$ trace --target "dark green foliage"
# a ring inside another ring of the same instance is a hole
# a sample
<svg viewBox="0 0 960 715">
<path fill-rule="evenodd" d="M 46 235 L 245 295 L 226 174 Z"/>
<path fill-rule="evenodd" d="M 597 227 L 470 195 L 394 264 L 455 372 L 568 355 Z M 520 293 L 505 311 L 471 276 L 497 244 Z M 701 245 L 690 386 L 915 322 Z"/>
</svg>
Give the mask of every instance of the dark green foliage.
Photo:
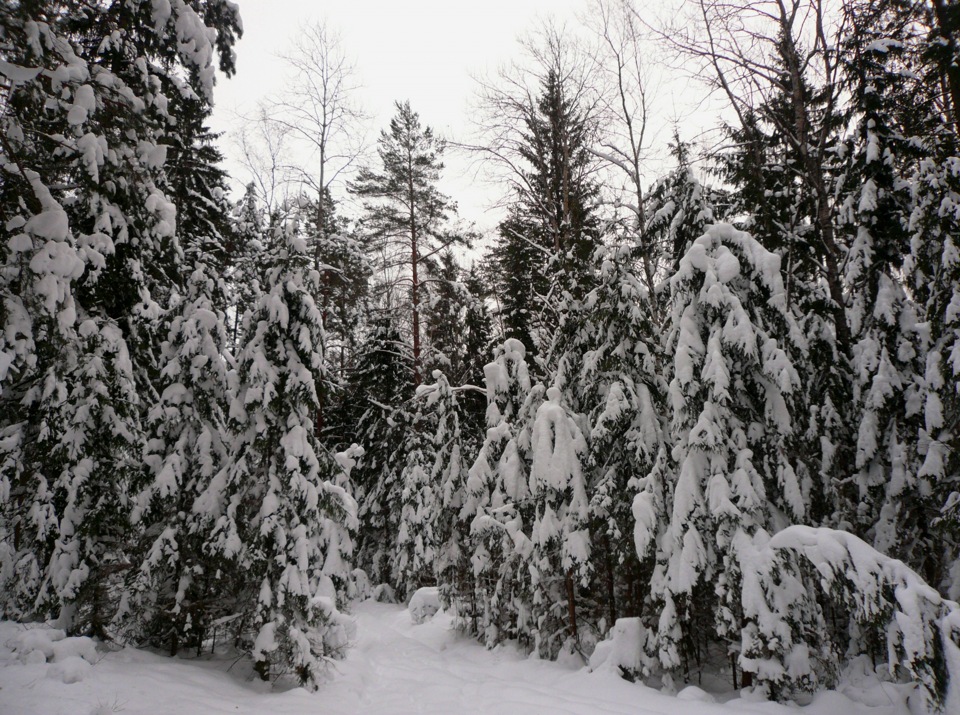
<svg viewBox="0 0 960 715">
<path fill-rule="evenodd" d="M 583 107 L 578 105 L 556 69 L 550 68 L 541 79 L 541 92 L 531 107 L 524 106 L 519 153 L 523 164 L 508 218 L 498 226 L 497 242 L 491 252 L 495 291 L 505 337 L 522 340 L 532 358 L 547 346 L 560 320 L 558 306 L 566 294 L 580 298 L 592 285 L 590 257 L 601 239 L 599 223 L 595 212 L 600 190 L 592 175 L 594 160 L 589 151 L 595 126 Z"/>
<path fill-rule="evenodd" d="M 359 347 L 357 361 L 345 385 L 340 409 L 336 410 L 343 425 L 344 440 L 356 441 L 364 451 L 353 477 L 358 501 L 360 526 L 357 548 L 357 564 L 366 570 L 375 583 L 394 583 L 390 563 L 398 527 L 400 495 L 402 488 L 400 477 L 409 447 L 406 430 L 411 428 L 408 401 L 412 396 L 412 362 L 408 350 L 393 322 L 388 317 L 375 322 L 370 333 Z"/>
</svg>

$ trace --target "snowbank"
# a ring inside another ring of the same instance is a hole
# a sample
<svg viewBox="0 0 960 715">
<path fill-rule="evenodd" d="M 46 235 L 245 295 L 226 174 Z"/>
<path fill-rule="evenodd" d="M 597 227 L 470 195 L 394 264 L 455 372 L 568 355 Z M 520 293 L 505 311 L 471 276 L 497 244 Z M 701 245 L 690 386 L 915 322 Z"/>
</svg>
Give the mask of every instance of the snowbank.
<svg viewBox="0 0 960 715">
<path fill-rule="evenodd" d="M 441 608 L 438 587 L 425 587 L 417 590 L 412 597 L 408 606 L 412 622 L 415 624 L 421 624 L 434 616 Z"/>
<path fill-rule="evenodd" d="M 13 647 L 18 638 L 28 638 L 41 657 L 48 644 L 70 640 L 56 634 L 24 636 L 24 626 L 0 621 L 0 713 L 20 715 L 101 715 L 114 712 L 148 715 L 228 713 L 235 715 L 406 715 L 413 712 L 473 715 L 541 715 L 546 712 L 574 715 L 798 715 L 796 706 L 709 692 L 707 685 L 683 684 L 677 697 L 626 680 L 604 667 L 572 669 L 551 662 L 527 658 L 522 650 L 508 643 L 491 650 L 451 629 L 453 620 L 440 614 L 416 626 L 404 606 L 367 601 L 353 605 L 358 624 L 358 641 L 316 694 L 301 688 L 266 691 L 246 663 L 236 663 L 235 654 L 203 659 L 174 658 L 131 648 L 102 654 L 94 668 L 72 661 L 60 663 L 23 663 Z M 881 682 L 870 672 L 842 684 L 839 690 L 820 693 L 801 711 L 806 715 L 911 715 L 902 686 Z M 640 632 L 629 618 L 618 627 L 621 645 L 636 643 Z M 625 651 L 617 655 L 608 652 L 607 664 L 630 662 Z M 83 679 L 68 685 L 62 681 L 81 671 Z M 56 680 L 44 675 L 56 665 L 60 666 Z"/>
<path fill-rule="evenodd" d="M 647 636 L 647 630 L 642 624 L 639 618 L 622 618 L 617 620 L 608 637 L 597 644 L 589 661 L 590 672 L 600 671 L 609 672 L 632 679 L 643 673 L 644 665 L 649 660 L 644 653 L 644 646 Z"/>
<path fill-rule="evenodd" d="M 37 626 L 20 630 L 4 640 L 5 646 L 11 650 L 13 658 L 25 665 L 45 665 L 50 664 L 45 673 L 46 677 L 68 684 L 79 682 L 88 676 L 92 667 L 99 659 L 96 645 L 92 639 L 85 637 L 66 637 L 64 631 L 43 626 Z M 24 628 L 11 624 L 4 624 L 16 628 Z"/>
</svg>

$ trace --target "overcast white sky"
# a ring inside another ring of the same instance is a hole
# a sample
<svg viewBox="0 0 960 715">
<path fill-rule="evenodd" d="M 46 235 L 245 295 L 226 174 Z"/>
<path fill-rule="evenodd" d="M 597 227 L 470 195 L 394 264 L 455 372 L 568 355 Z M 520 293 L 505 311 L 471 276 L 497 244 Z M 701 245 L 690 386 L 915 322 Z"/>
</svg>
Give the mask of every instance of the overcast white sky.
<svg viewBox="0 0 960 715">
<path fill-rule="evenodd" d="M 253 116 L 258 101 L 281 90 L 285 64 L 281 58 L 301 28 L 312 20 L 323 20 L 340 34 L 348 54 L 353 56 L 362 88 L 359 92 L 360 103 L 372 117 L 370 138 L 372 143 L 393 114 L 395 100 L 409 100 L 423 122 L 447 137 L 462 138 L 469 129 L 469 104 L 477 88 L 471 77 L 495 71 L 497 67 L 519 57 L 518 37 L 533 28 L 540 18 L 551 17 L 575 27 L 592 3 L 588 0 L 375 0 L 238 0 L 244 27 L 243 37 L 237 45 L 237 74 L 231 79 L 220 78 L 215 95 L 214 129 L 229 133 L 222 147 L 231 155 L 229 132 L 242 124 L 241 116 Z M 466 161 L 448 155 L 443 189 L 460 203 L 460 216 L 486 229 L 494 225 L 500 212 L 487 210 L 493 194 L 474 180 Z M 231 160 L 227 167 L 236 180 L 244 181 L 246 174 L 241 165 Z"/>
<path fill-rule="evenodd" d="M 468 105 L 475 88 L 470 76 L 488 71 L 518 55 L 517 37 L 532 26 L 538 17 L 551 16 L 575 20 L 576 13 L 587 6 L 587 0 L 483 0 L 477 3 L 454 0 L 346 0 L 322 2 L 306 0 L 238 0 L 244 27 L 243 37 L 236 46 L 237 74 L 231 79 L 220 78 L 216 91 L 213 127 L 223 132 L 238 128 L 241 115 L 253 115 L 258 101 L 279 90 L 285 63 L 280 59 L 301 27 L 312 20 L 324 20 L 341 34 L 346 51 L 354 57 L 362 87 L 359 94 L 362 106 L 371 114 L 374 139 L 394 114 L 394 101 L 408 99 L 421 120 L 445 136 L 462 136 L 468 125 Z M 460 204 L 463 218 L 485 224 L 483 213 L 486 193 L 470 189 L 471 178 L 463 175 L 462 164 L 451 157 L 447 161 L 446 189 Z M 241 179 L 243 168 L 230 161 L 230 173 Z M 230 154 L 229 136 L 223 147 Z"/>
</svg>

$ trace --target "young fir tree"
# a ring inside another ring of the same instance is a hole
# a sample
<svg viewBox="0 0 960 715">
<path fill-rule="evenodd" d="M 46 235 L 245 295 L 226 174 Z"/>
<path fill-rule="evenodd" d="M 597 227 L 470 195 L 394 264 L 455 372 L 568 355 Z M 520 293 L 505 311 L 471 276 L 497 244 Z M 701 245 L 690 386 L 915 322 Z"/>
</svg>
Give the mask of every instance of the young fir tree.
<svg viewBox="0 0 960 715">
<path fill-rule="evenodd" d="M 399 506 L 403 488 L 400 473 L 406 463 L 410 421 L 408 402 L 412 393 L 412 362 L 407 348 L 391 318 L 381 318 L 374 323 L 370 332 L 358 349 L 358 358 L 344 390 L 337 414 L 343 425 L 337 428 L 345 435 L 354 435 L 364 452 L 354 472 L 355 494 L 360 507 L 356 563 L 378 584 L 395 582 L 392 566 L 400 513 Z"/>
<path fill-rule="evenodd" d="M 534 625 L 531 621 L 532 594 L 528 566 L 534 548 L 523 522 L 532 523 L 529 480 L 530 448 L 530 424 L 543 396 L 543 386 L 532 387 L 523 343 L 516 339 L 508 339 L 496 350 L 494 360 L 484 368 L 488 406 L 486 434 L 477 456 L 469 470 L 464 503 L 460 513 L 460 519 L 470 522 L 470 555 L 475 583 L 474 608 L 466 625 L 490 647 L 508 638 L 518 638 L 525 642 L 530 642 Z"/>
<path fill-rule="evenodd" d="M 197 99 L 178 97 L 173 109 L 178 123 L 165 172 L 166 187 L 177 208 L 177 235 L 182 252 L 181 269 L 164 318 L 168 326 L 168 338 L 161 344 L 160 371 L 156 384 L 158 398 L 146 413 L 145 469 L 137 484 L 131 521 L 144 530 L 133 558 L 138 565 L 129 581 L 130 592 L 125 607 L 128 627 L 137 638 L 168 647 L 174 656 L 180 646 L 200 646 L 208 623 L 218 615 L 230 615 L 216 606 L 216 566 L 207 560 L 204 547 L 212 526 L 212 516 L 194 508 L 197 500 L 226 462 L 229 449 L 226 440 L 226 413 L 230 398 L 226 372 L 230 363 L 225 312 L 230 302 L 229 287 L 223 277 L 232 231 L 226 187 L 227 176 L 219 166 L 222 156 L 213 143 L 216 137 L 203 126 L 210 109 Z"/>
<path fill-rule="evenodd" d="M 433 449 L 430 425 L 418 407 L 413 412 L 406 440 L 406 460 L 399 472 L 399 503 L 393 506 L 398 513 L 392 566 L 393 582 L 398 597 L 402 599 L 412 595 L 419 587 L 436 584 L 436 564 L 438 547 L 437 518 L 442 507 L 438 486 L 432 478 Z"/>
<path fill-rule="evenodd" d="M 242 317 L 259 299 L 264 275 L 262 255 L 266 234 L 266 219 L 263 208 L 258 200 L 253 183 L 247 185 L 243 198 L 233 207 L 230 215 L 231 223 L 230 241 L 227 246 L 225 276 L 231 300 L 227 310 L 227 315 L 230 344 L 234 352 L 238 352 L 240 346 Z"/>
<path fill-rule="evenodd" d="M 793 524 L 772 535 L 760 529 L 751 540 L 741 535 L 738 545 L 744 564 L 744 620 L 741 665 L 756 674 L 761 689 L 776 699 L 835 685 L 846 660 L 865 655 L 875 661 L 886 661 L 886 669 L 911 679 L 917 686 L 913 695 L 924 712 L 953 712 L 959 701 L 953 687 L 960 671 L 949 653 L 960 645 L 960 610 L 955 602 L 944 599 L 903 562 L 880 553 L 847 531 Z"/>
<path fill-rule="evenodd" d="M 336 605 L 349 576 L 352 545 L 350 530 L 356 528 L 356 504 L 345 486 L 341 464 L 319 445 L 313 429 L 318 406 L 317 383 L 326 378 L 322 321 L 313 297 L 319 289 L 320 274 L 314 270 L 294 220 L 286 222 L 272 243 L 265 294 L 244 320 L 245 346 L 237 358 L 238 393 L 229 412 L 233 435 L 231 464 L 210 486 L 201 506 L 217 510 L 217 520 L 210 549 L 239 582 L 238 612 L 243 615 L 244 626 L 255 634 L 251 649 L 257 672 L 266 679 L 272 673 L 291 672 L 304 684 L 315 688 L 326 661 L 342 645 L 336 622 Z"/>
<path fill-rule="evenodd" d="M 410 594 L 419 586 L 439 584 L 446 594 L 446 603 L 451 603 L 450 593 L 453 586 L 463 581 L 465 562 L 464 538 L 468 533 L 458 516 L 462 505 L 466 474 L 463 457 L 457 397 L 443 373 L 436 369 L 432 375 L 434 382 L 419 387 L 415 397 L 416 406 L 409 435 L 407 461 L 401 473 L 402 486 L 401 503 L 394 570 L 398 578 L 398 593 Z"/>
<path fill-rule="evenodd" d="M 765 250 L 751 236 L 722 223 L 709 228 L 689 249 L 671 280 L 672 306 L 667 350 L 673 357 L 669 393 L 672 451 L 669 465 L 656 467 L 645 481 L 645 493 L 635 507 L 638 518 L 636 535 L 642 558 L 655 546 L 657 562 L 651 585 L 657 613 L 648 647 L 665 671 L 689 670 L 701 656 L 700 649 L 712 641 L 739 643 L 742 620 L 742 568 L 736 544 L 742 535 L 806 517 L 810 486 L 798 480 L 789 459 L 788 441 L 793 429 L 788 401 L 799 383 L 791 358 L 802 340 L 786 307 L 779 257 Z M 654 508 L 665 495 L 664 508 Z"/>
<path fill-rule="evenodd" d="M 436 514 L 434 530 L 437 542 L 435 566 L 442 602 L 456 607 L 459 614 L 465 606 L 469 611 L 472 604 L 472 570 L 469 551 L 470 524 L 461 517 L 466 494 L 467 470 L 472 453 L 462 430 L 463 422 L 461 400 L 463 392 L 455 391 L 443 373 L 438 370 L 433 373 L 434 382 L 422 393 L 423 409 L 430 414 L 434 427 L 432 435 L 433 460 L 429 477 L 439 493 L 439 507 Z M 458 603 L 456 598 L 465 593 L 471 595 L 470 601 Z"/>
<path fill-rule="evenodd" d="M 758 102 L 742 104 L 737 125 L 726 128 L 730 146 L 719 156 L 719 174 L 735 189 L 728 194 L 729 214 L 764 247 L 780 255 L 787 300 L 809 342 L 808 358 L 795 366 L 801 374 L 803 412 L 796 414 L 797 428 L 803 430 L 794 458 L 798 474 L 817 483 L 810 520 L 839 523 L 837 486 L 852 473 L 855 418 L 852 408 L 851 348 L 841 267 L 846 246 L 837 234 L 837 181 L 843 152 L 838 150 L 845 124 L 837 78 L 839 53 L 827 43 L 810 47 L 800 39 L 800 15 L 780 14 L 765 61 L 775 76 Z"/>
<path fill-rule="evenodd" d="M 646 245 L 657 247 L 657 252 L 663 256 L 663 269 L 671 273 L 676 271 L 680 261 L 694 241 L 701 236 L 707 226 L 720 219 L 717 203 L 722 199 L 715 190 L 703 185 L 696 175 L 690 161 L 690 146 L 675 135 L 671 151 L 678 165 L 671 173 L 656 183 L 648 198 L 649 218 L 645 227 L 647 235 Z"/>
<path fill-rule="evenodd" d="M 485 427 L 486 397 L 481 388 L 484 375 L 483 368 L 493 355 L 494 331 L 491 316 L 486 304 L 488 290 L 477 269 L 473 267 L 466 275 L 463 285 L 468 298 L 462 321 L 463 330 L 461 336 L 463 361 L 461 383 L 468 388 L 458 394 L 458 403 L 462 411 L 461 424 L 462 432 L 470 446 L 467 451 L 473 456 L 479 448 Z"/>
<path fill-rule="evenodd" d="M 578 586 L 587 584 L 591 574 L 591 536 L 589 530 L 589 502 L 584 475 L 584 463 L 587 457 L 587 443 L 581 428 L 582 416 L 571 413 L 559 388 L 555 385 L 546 390 L 545 400 L 537 409 L 531 429 L 529 490 L 534 513 L 530 539 L 533 547 L 529 557 L 532 594 L 531 612 L 535 648 L 542 657 L 554 658 L 563 647 L 572 650 L 580 650 L 576 608 Z"/>
<path fill-rule="evenodd" d="M 125 341 L 117 325 L 88 319 L 76 325 L 78 341 L 60 353 L 60 369 L 47 375 L 49 392 L 36 400 L 41 419 L 35 441 L 24 455 L 27 475 L 33 470 L 34 493 L 24 494 L 25 534 L 33 539 L 19 555 L 17 570 L 39 577 L 39 583 L 27 582 L 11 589 L 15 593 L 28 587 L 34 600 L 27 614 L 43 617 L 56 616 L 66 630 L 106 638 L 117 610 L 117 576 L 125 571 L 131 542 L 127 500 L 136 472 L 135 455 L 142 437 L 133 427 L 139 424 L 137 411 L 140 405 Z"/>
<path fill-rule="evenodd" d="M 357 350 L 357 339 L 365 301 L 368 295 L 371 270 L 370 259 L 364 252 L 361 242 L 349 225 L 337 212 L 337 206 L 328 189 L 324 194 L 325 207 L 322 212 L 317 211 L 315 200 L 305 210 L 308 218 L 306 229 L 311 244 L 308 248 L 314 257 L 316 269 L 321 273 L 321 293 L 316 299 L 322 315 L 328 343 L 327 350 L 328 360 L 335 373 L 331 378 L 334 384 L 342 383 L 348 366 L 352 361 Z M 323 229 L 317 226 L 318 219 L 323 221 Z"/>
<path fill-rule="evenodd" d="M 425 327 L 425 363 L 431 374 L 435 368 L 442 371 L 458 384 L 464 380 L 469 358 L 469 348 L 464 339 L 465 319 L 468 306 L 475 300 L 461 281 L 461 269 L 452 251 L 445 250 L 425 264 L 427 268 L 424 284 L 424 306 L 423 315 Z"/>
<path fill-rule="evenodd" d="M 226 295 L 219 277 L 200 259 L 188 280 L 184 296 L 175 296 L 168 341 L 164 342 L 159 401 L 148 412 L 147 424 L 149 432 L 144 462 L 146 468 L 131 520 L 144 528 L 141 546 L 134 554 L 140 561 L 131 583 L 127 614 L 135 634 L 157 646 L 166 645 L 174 656 L 180 646 L 199 646 L 210 621 L 225 612 L 217 597 L 217 563 L 208 557 L 206 546 L 216 516 L 199 508 L 198 500 L 227 463 L 230 450 L 226 414 L 230 396 L 227 374 L 229 359 L 224 312 L 217 308 L 217 298 Z"/>
<path fill-rule="evenodd" d="M 930 331 L 923 376 L 924 382 L 923 422 L 917 437 L 917 451 L 922 463 L 915 477 L 931 485 L 933 492 L 925 502 L 933 529 L 941 537 L 935 542 L 926 542 L 927 555 L 914 565 L 926 578 L 954 600 L 960 599 L 960 568 L 957 554 L 960 547 L 952 537 L 960 523 L 960 484 L 956 475 L 960 474 L 960 373 L 960 248 L 957 237 L 960 230 L 960 162 L 956 157 L 948 156 L 939 160 L 933 158 L 922 161 L 912 181 L 914 209 L 910 219 L 911 251 L 906 268 L 911 287 Z"/>
<path fill-rule="evenodd" d="M 529 351 L 532 358 L 542 349 L 542 345 L 548 338 L 543 335 L 544 308 L 550 289 L 547 266 L 551 265 L 552 254 L 532 239 L 537 227 L 530 222 L 522 220 L 519 215 L 510 215 L 497 228 L 496 243 L 490 252 L 488 269 L 496 302 L 496 313 L 504 339 L 519 339 Z"/>
<path fill-rule="evenodd" d="M 667 386 L 661 377 L 662 357 L 653 322 L 653 302 L 637 271 L 636 248 L 598 248 L 598 285 L 580 301 L 572 303 L 558 332 L 553 351 L 559 354 L 554 380 L 575 412 L 584 415 L 584 435 L 590 445 L 582 468 L 590 501 L 591 577 L 578 606 L 586 623 L 596 624 L 601 636 L 621 617 L 641 614 L 651 571 L 650 558 L 641 565 L 633 539 L 636 518 L 630 495 L 644 489 L 645 475 L 667 459 L 661 418 Z M 662 494 L 656 501 L 662 506 Z"/>
</svg>

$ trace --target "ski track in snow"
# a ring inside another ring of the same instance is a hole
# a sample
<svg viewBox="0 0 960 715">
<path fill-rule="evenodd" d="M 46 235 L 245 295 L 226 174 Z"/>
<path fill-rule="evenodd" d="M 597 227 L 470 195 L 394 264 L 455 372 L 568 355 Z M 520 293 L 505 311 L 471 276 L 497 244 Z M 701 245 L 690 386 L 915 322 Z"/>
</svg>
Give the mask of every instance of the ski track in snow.
<svg viewBox="0 0 960 715">
<path fill-rule="evenodd" d="M 442 614 L 421 625 L 414 625 L 404 607 L 367 601 L 353 607 L 358 622 L 357 641 L 345 660 L 336 662 L 329 682 L 314 694 L 300 688 L 270 693 L 265 685 L 249 679 L 249 668 L 232 667 L 229 660 L 181 660 L 130 648 L 103 656 L 83 681 L 68 685 L 50 677 L 51 664 L 21 664 L 6 645 L 23 626 L 0 622 L 0 715 L 107 715 L 116 712 L 128 715 L 307 715 L 406 715 L 450 713 L 456 715 L 733 715 L 737 714 L 792 715 L 906 715 L 906 709 L 892 704 L 869 707 L 835 692 L 821 693 L 810 706 L 798 710 L 796 706 L 736 699 L 723 704 L 667 695 L 609 674 L 527 658 L 511 645 L 488 651 L 474 640 L 450 629 L 450 619 Z"/>
</svg>

